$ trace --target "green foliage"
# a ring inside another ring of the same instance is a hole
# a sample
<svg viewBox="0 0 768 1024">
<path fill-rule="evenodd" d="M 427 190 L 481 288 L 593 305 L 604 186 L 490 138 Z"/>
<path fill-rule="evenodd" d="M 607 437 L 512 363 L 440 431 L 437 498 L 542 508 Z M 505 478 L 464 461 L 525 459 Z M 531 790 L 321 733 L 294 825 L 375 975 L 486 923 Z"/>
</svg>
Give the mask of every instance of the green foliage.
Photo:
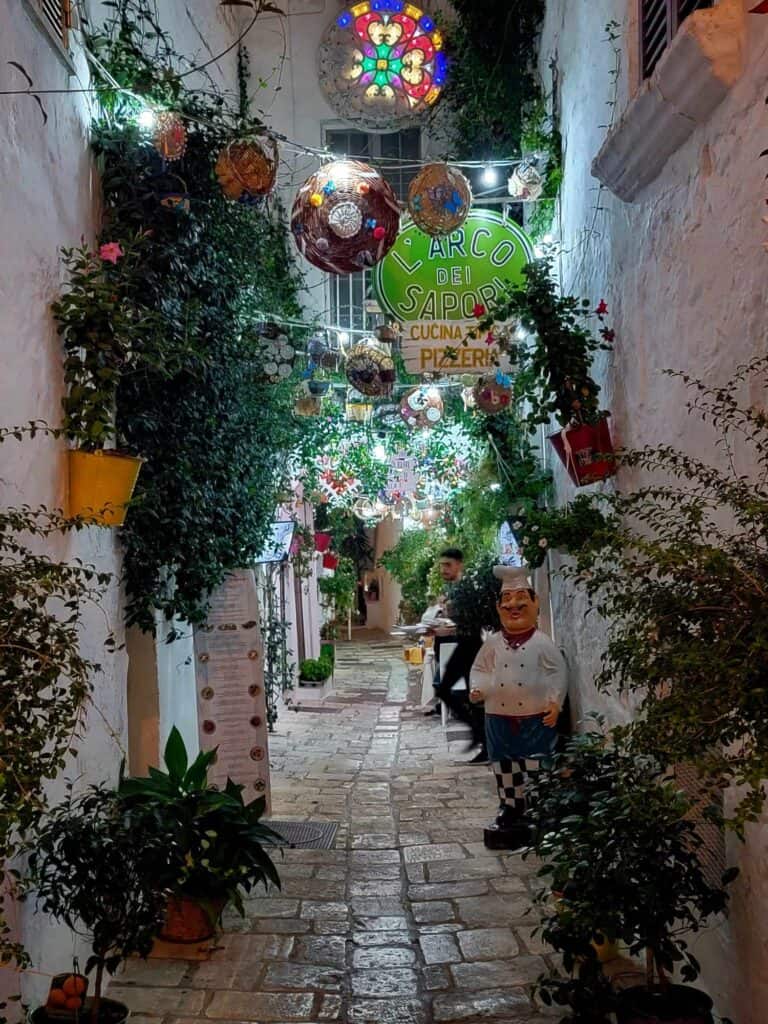
<svg viewBox="0 0 768 1024">
<path fill-rule="evenodd" d="M 154 341 L 159 325 L 157 312 L 145 307 L 136 290 L 137 270 L 147 239 L 139 233 L 116 246 L 107 247 L 93 254 L 87 246 L 62 249 L 63 261 L 68 277 L 66 291 L 51 307 L 64 347 L 64 375 L 66 394 L 63 400 L 63 433 L 87 451 L 100 448 L 114 435 L 115 400 L 120 377 L 133 371 L 145 359 L 159 366 L 160 353 L 154 350 Z"/>
<path fill-rule="evenodd" d="M 364 523 L 347 508 L 322 504 L 315 511 L 315 526 L 317 530 L 331 533 L 332 539 L 331 548 L 345 558 L 350 559 L 354 564 L 357 577 L 361 576 L 364 570 L 373 564 L 374 554 Z"/>
<path fill-rule="evenodd" d="M 552 550 L 568 553 L 577 552 L 582 554 L 590 548 L 597 550 L 610 543 L 620 529 L 619 519 L 603 505 L 598 495 L 578 495 L 571 503 L 559 508 L 545 509 L 519 506 L 511 521 L 511 525 L 520 546 L 523 560 L 534 569 L 545 562 L 547 551 Z"/>
<path fill-rule="evenodd" d="M 545 7 L 544 0 L 513 0 L 503 5 L 494 0 L 454 0 L 453 6 L 457 19 L 448 26 L 446 31 L 451 70 L 444 100 L 452 115 L 452 153 L 461 158 L 510 158 L 519 155 L 525 108 L 539 95 L 534 69 L 535 44 Z"/>
<path fill-rule="evenodd" d="M 556 205 L 563 179 L 562 146 L 562 137 L 554 115 L 548 112 L 547 101 L 541 95 L 527 111 L 522 130 L 521 147 L 524 154 L 533 153 L 546 155 L 546 166 L 542 196 L 533 206 L 526 219 L 525 227 L 528 234 L 535 241 L 539 241 L 551 230 L 556 210 Z"/>
<path fill-rule="evenodd" d="M 180 732 L 174 726 L 169 736 L 164 753 L 165 771 L 150 767 L 148 778 L 122 778 L 117 793 L 127 811 L 140 813 L 163 838 L 168 856 L 157 864 L 155 876 L 159 883 L 173 894 L 204 898 L 224 898 L 243 913 L 241 889 L 250 892 L 258 883 L 280 885 L 279 876 L 264 846 L 279 843 L 280 837 L 259 821 L 266 810 L 266 800 L 262 796 L 246 804 L 243 798 L 244 787 L 228 779 L 223 790 L 207 782 L 207 772 L 216 756 L 216 750 L 199 753 L 191 764 Z"/>
<path fill-rule="evenodd" d="M 261 634 L 263 653 L 264 680 L 268 729 L 272 732 L 278 717 L 278 701 L 288 690 L 292 689 L 295 664 L 288 661 L 288 631 L 291 624 L 284 619 L 278 588 L 280 568 L 269 564 L 257 573 L 257 584 L 259 588 L 259 607 L 262 613 Z"/>
<path fill-rule="evenodd" d="M 0 508 L 0 706 L 3 712 L 0 733 L 0 859 L 7 863 L 18 851 L 22 838 L 36 828 L 46 807 L 46 783 L 57 776 L 77 748 L 92 687 L 92 677 L 101 667 L 81 655 L 80 624 L 86 605 L 98 603 L 111 576 L 79 562 L 65 563 L 37 553 L 34 549 L 44 541 L 80 528 L 80 524 L 43 508 Z M 23 951 L 8 940 L 9 931 L 0 913 L 0 962 L 24 961 Z M 111 636 L 105 639 L 105 651 L 115 649 Z"/>
<path fill-rule="evenodd" d="M 501 583 L 493 574 L 493 567 L 498 564 L 498 556 L 493 552 L 486 552 L 467 564 L 461 579 L 447 587 L 448 595 L 447 614 L 456 624 L 459 635 L 477 635 L 484 629 L 499 629 L 499 622 L 496 607 L 500 593 Z"/>
<path fill-rule="evenodd" d="M 97 1022 L 104 973 L 113 974 L 130 955 L 148 956 L 167 907 L 167 892 L 159 866 L 167 862 L 169 854 L 166 839 L 150 820 L 128 811 L 112 790 L 93 785 L 83 794 L 75 797 L 70 784 L 66 799 L 49 812 L 28 850 L 29 877 L 25 883 L 26 892 L 34 896 L 38 911 L 53 917 L 88 939 L 93 949 L 85 971 L 96 970 L 95 999 L 91 1017 L 92 1024 Z"/>
<path fill-rule="evenodd" d="M 516 404 L 525 403 L 529 410 L 525 418 L 531 429 L 549 422 L 553 414 L 563 427 L 571 423 L 595 423 L 606 414 L 599 407 L 599 387 L 591 376 L 592 361 L 597 350 L 609 350 L 614 333 L 604 325 L 604 313 L 601 307 L 595 310 L 590 300 L 560 295 L 552 273 L 551 259 L 533 261 L 524 269 L 525 285 L 508 290 L 478 324 L 483 329 L 491 329 L 493 324 L 517 317 L 532 338 L 529 346 L 514 346 L 513 356 L 521 363 L 514 384 Z M 600 323 L 598 340 L 585 324 L 594 315 Z"/>
<path fill-rule="evenodd" d="M 754 479 L 738 474 L 731 461 L 723 471 L 667 445 L 622 454 L 622 465 L 649 473 L 656 482 L 609 498 L 609 509 L 623 520 L 622 529 L 605 533 L 602 544 L 576 553 L 576 565 L 569 573 L 585 590 L 608 625 L 608 643 L 597 685 L 641 697 L 640 713 L 629 734 L 636 750 L 652 750 L 667 764 L 691 762 L 712 785 L 745 787 L 731 824 L 738 829 L 757 816 L 765 798 L 765 780 L 768 776 L 768 716 L 765 712 L 768 671 L 768 556 L 768 416 L 758 408 L 741 406 L 735 396 L 747 381 L 768 380 L 768 360 L 764 357 L 738 369 L 727 384 L 713 387 L 689 376 L 676 374 L 694 394 L 687 407 L 716 429 L 720 448 L 729 456 L 737 445 L 754 459 Z"/>
<path fill-rule="evenodd" d="M 678 969 L 684 981 L 694 981 L 700 969 L 682 934 L 699 930 L 710 917 L 723 911 L 728 903 L 725 887 L 737 874 L 729 871 L 718 888 L 707 883 L 700 862 L 703 842 L 691 814 L 692 807 L 654 758 L 638 756 L 622 747 L 595 730 L 569 740 L 565 752 L 546 765 L 531 789 L 532 809 L 527 813 L 534 829 L 534 850 L 544 863 L 538 874 L 549 886 L 538 898 L 545 912 L 541 936 L 561 954 L 568 978 L 550 977 L 543 988 L 543 1000 L 582 1009 L 585 982 L 591 995 L 598 967 L 592 941 L 623 941 L 633 957 L 642 954 L 648 967 L 647 986 L 666 985 L 673 970 Z M 553 908 L 551 894 L 560 897 Z M 575 1020 L 592 1019 L 576 1015 Z"/>
<path fill-rule="evenodd" d="M 293 416 L 292 384 L 271 385 L 262 372 L 255 311 L 265 309 L 277 316 L 299 317 L 298 285 L 288 252 L 282 213 L 231 203 L 224 198 L 213 171 L 219 151 L 236 135 L 260 128 L 241 111 L 230 109 L 218 93 L 188 90 L 179 74 L 181 63 L 168 36 L 160 32 L 147 0 L 118 0 L 111 21 L 87 39 L 102 65 L 121 85 L 187 115 L 187 151 L 170 177 L 157 152 L 127 116 L 135 113 L 136 101 L 126 94 L 105 94 L 105 115 L 93 125 L 94 149 L 99 159 L 105 210 L 104 239 L 121 243 L 141 235 L 142 245 L 130 267 L 128 291 L 159 324 L 153 339 L 154 359 L 143 359 L 128 373 L 120 373 L 117 388 L 117 428 L 129 446 L 147 458 L 124 534 L 128 622 L 152 631 L 156 609 L 195 622 L 204 620 L 208 595 L 229 570 L 243 565 L 264 542 L 288 470 L 284 454 L 297 441 L 301 428 Z M 183 190 L 189 197 L 189 211 L 161 205 L 162 192 Z M 102 72 L 95 68 L 96 84 L 103 84 Z"/>
<path fill-rule="evenodd" d="M 321 646 L 321 657 L 327 661 L 329 661 L 332 666 L 335 664 L 335 645 L 331 643 L 323 643 Z"/>
<path fill-rule="evenodd" d="M 338 565 L 332 576 L 319 577 L 318 584 L 320 592 L 332 609 L 333 617 L 337 622 L 346 618 L 348 612 L 354 608 L 356 602 L 358 574 L 354 563 L 350 558 L 340 557 Z"/>
<path fill-rule="evenodd" d="M 332 660 L 325 656 L 315 659 L 305 659 L 300 664 L 300 679 L 312 682 L 323 682 L 329 678 L 333 673 L 334 665 Z"/>
<path fill-rule="evenodd" d="M 430 573 L 438 558 L 439 552 L 445 545 L 445 536 L 439 532 L 418 529 L 404 532 L 396 545 L 381 556 L 380 563 L 401 586 L 402 594 L 400 609 L 402 619 L 407 623 L 417 622 L 430 603 L 428 599 L 431 593 L 437 596 L 429 587 L 429 579 Z"/>
</svg>

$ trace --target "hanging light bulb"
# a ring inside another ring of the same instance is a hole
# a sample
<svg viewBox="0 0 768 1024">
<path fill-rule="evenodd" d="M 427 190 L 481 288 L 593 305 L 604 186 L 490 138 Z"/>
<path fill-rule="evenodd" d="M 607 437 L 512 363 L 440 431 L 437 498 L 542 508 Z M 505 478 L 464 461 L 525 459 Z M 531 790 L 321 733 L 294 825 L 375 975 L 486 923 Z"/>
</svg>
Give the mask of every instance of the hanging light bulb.
<svg viewBox="0 0 768 1024">
<path fill-rule="evenodd" d="M 483 185 L 489 188 L 494 188 L 498 183 L 498 173 L 495 167 L 489 164 L 483 170 L 481 180 Z"/>
<path fill-rule="evenodd" d="M 140 112 L 137 119 L 139 127 L 143 130 L 148 131 L 152 131 L 156 126 L 157 117 L 154 110 L 147 108 Z"/>
<path fill-rule="evenodd" d="M 373 459 L 379 462 L 384 463 L 388 461 L 388 455 L 386 447 L 382 444 L 376 444 L 372 451 L 372 455 Z"/>
</svg>

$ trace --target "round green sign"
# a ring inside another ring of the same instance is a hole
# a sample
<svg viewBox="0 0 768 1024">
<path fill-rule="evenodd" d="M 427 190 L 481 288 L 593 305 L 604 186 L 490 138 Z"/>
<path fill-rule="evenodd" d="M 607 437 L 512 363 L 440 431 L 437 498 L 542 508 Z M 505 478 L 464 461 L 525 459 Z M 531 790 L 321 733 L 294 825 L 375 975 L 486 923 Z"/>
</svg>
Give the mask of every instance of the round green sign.
<svg viewBox="0 0 768 1024">
<path fill-rule="evenodd" d="M 489 306 L 508 286 L 523 283 L 523 268 L 534 258 L 532 242 L 517 224 L 490 210 L 473 210 L 461 228 L 444 238 L 433 238 L 424 234 L 412 221 L 402 229 L 394 246 L 374 270 L 374 289 L 380 307 L 399 322 L 468 320 L 473 318 L 475 305 Z"/>
</svg>

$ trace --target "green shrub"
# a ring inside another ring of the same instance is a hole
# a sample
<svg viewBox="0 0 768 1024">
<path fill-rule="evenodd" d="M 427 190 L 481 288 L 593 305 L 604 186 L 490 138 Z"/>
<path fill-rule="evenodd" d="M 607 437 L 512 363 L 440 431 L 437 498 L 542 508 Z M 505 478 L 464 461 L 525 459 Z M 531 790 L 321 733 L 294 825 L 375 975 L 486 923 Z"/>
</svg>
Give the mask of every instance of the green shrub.
<svg viewBox="0 0 768 1024">
<path fill-rule="evenodd" d="M 306 659 L 300 663 L 300 678 L 306 681 L 315 682 L 323 682 L 329 678 L 333 672 L 333 662 L 327 657 L 322 655 L 317 659 Z"/>
</svg>

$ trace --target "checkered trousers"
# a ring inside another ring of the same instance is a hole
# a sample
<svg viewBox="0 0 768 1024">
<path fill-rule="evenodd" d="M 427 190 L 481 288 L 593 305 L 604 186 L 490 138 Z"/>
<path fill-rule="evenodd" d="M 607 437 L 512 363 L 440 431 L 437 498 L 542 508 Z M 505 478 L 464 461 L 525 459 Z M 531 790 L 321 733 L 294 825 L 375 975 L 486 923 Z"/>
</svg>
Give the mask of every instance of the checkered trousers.
<svg viewBox="0 0 768 1024">
<path fill-rule="evenodd" d="M 521 758 L 516 760 L 506 759 L 493 763 L 492 767 L 496 778 L 500 800 L 502 805 L 515 808 L 522 817 L 526 807 L 526 789 L 529 780 L 537 775 L 540 769 L 540 760 L 531 758 Z"/>
</svg>

